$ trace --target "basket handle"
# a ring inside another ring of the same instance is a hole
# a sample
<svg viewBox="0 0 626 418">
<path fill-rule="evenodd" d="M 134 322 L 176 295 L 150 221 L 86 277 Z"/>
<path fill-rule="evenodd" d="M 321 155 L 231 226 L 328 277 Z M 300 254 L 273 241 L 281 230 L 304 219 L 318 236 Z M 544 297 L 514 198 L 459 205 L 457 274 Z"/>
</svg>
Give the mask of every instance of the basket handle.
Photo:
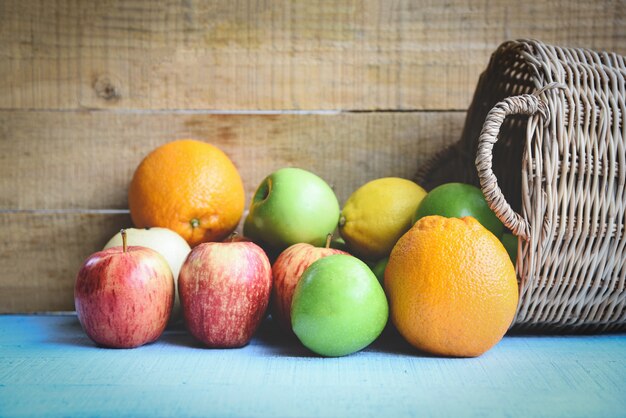
<svg viewBox="0 0 626 418">
<path fill-rule="evenodd" d="M 492 170 L 493 148 L 498 139 L 498 134 L 506 116 L 519 114 L 534 115 L 538 113 L 547 121 L 549 117 L 546 104 L 537 96 L 546 90 L 542 89 L 532 94 L 525 94 L 507 98 L 495 105 L 489 112 L 484 123 L 479 139 L 476 161 L 475 161 L 482 190 L 489 206 L 503 223 L 508 228 L 517 236 L 525 240 L 529 239 L 530 231 L 529 226 L 525 219 L 511 208 L 498 185 L 497 179 Z"/>
</svg>

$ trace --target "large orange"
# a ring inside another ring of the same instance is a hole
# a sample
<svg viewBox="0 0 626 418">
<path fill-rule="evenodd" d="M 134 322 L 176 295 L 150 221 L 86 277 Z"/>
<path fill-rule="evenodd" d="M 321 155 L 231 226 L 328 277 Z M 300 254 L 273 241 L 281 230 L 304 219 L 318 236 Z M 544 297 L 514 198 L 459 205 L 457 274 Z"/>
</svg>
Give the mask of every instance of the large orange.
<svg viewBox="0 0 626 418">
<path fill-rule="evenodd" d="M 131 217 L 136 227 L 164 227 L 176 231 L 192 246 L 208 241 L 222 240 L 236 228 L 243 213 L 245 200 L 243 183 L 237 169 L 227 155 L 218 148 L 210 144 L 195 140 L 184 139 L 171 142 L 157 148 L 147 155 L 137 168 L 130 185 L 128 196 Z"/>
<path fill-rule="evenodd" d="M 518 287 L 515 270 L 506 250 L 497 238 L 472 217 L 459 218 L 446 218 L 439 216 L 429 216 L 419 220 L 394 246 L 385 273 L 384 284 L 389 298 L 392 321 L 404 338 L 417 348 L 437 355 L 467 357 L 479 356 L 500 341 L 513 321 L 518 303 Z"/>
</svg>

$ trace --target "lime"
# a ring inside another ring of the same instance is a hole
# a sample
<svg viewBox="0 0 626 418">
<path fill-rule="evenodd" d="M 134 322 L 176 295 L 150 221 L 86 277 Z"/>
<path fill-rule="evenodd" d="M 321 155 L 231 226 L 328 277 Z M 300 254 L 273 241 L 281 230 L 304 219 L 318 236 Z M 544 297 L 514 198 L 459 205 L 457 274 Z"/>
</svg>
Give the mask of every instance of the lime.
<svg viewBox="0 0 626 418">
<path fill-rule="evenodd" d="M 517 254 L 518 248 L 518 237 L 510 233 L 504 233 L 501 238 L 501 242 L 502 242 L 509 255 L 514 266 L 516 265 Z"/>
<path fill-rule="evenodd" d="M 377 262 L 373 267 L 372 270 L 375 275 L 382 286 L 384 282 L 384 275 L 386 267 L 389 261 L 389 257 L 385 257 Z"/>
<path fill-rule="evenodd" d="M 451 218 L 460 218 L 468 216 L 474 217 L 477 220 L 497 237 L 501 237 L 503 230 L 503 225 L 488 205 L 481 190 L 473 185 L 458 183 L 448 183 L 439 186 L 428 193 L 426 197 L 422 200 L 413 217 L 413 223 L 426 216 L 435 215 Z"/>
</svg>

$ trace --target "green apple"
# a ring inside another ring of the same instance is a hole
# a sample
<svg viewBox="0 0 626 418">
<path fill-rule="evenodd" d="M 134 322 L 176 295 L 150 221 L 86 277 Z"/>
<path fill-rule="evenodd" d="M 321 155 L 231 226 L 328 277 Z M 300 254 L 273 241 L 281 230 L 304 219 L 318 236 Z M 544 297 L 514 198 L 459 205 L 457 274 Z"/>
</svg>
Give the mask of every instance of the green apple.
<svg viewBox="0 0 626 418">
<path fill-rule="evenodd" d="M 158 252 L 165 258 L 173 274 L 176 290 L 175 295 L 175 299 L 170 322 L 173 322 L 182 317 L 178 293 L 178 278 L 181 267 L 191 250 L 189 244 L 178 233 L 166 228 L 154 227 L 152 228 L 132 228 L 126 229 L 127 241 L 128 246 L 140 246 L 149 248 Z M 108 241 L 102 250 L 117 246 L 122 246 L 122 237 L 120 231 Z"/>
<path fill-rule="evenodd" d="M 430 191 L 421 202 L 416 211 L 413 218 L 413 223 L 425 216 L 438 215 L 450 218 L 460 218 L 468 216 L 472 216 L 497 237 L 500 238 L 503 232 L 503 225 L 488 205 L 481 190 L 473 185 L 461 183 L 448 183 L 439 186 Z"/>
<path fill-rule="evenodd" d="M 265 247 L 280 251 L 296 243 L 308 243 L 318 247 L 324 245 L 327 235 L 335 230 L 340 216 L 340 207 L 336 195 L 328 184 L 318 176 L 308 171 L 297 168 L 284 168 L 276 171 L 263 180 L 254 194 L 249 211 L 244 223 L 244 235 Z"/>
<path fill-rule="evenodd" d="M 344 356 L 358 351 L 368 346 L 381 334 L 387 322 L 388 316 L 388 303 L 384 292 L 375 275 L 365 263 L 353 256 L 338 254 L 328 256 L 315 261 L 305 270 L 296 286 L 291 307 L 291 319 L 292 329 L 303 345 L 318 354 L 325 356 Z"/>
</svg>

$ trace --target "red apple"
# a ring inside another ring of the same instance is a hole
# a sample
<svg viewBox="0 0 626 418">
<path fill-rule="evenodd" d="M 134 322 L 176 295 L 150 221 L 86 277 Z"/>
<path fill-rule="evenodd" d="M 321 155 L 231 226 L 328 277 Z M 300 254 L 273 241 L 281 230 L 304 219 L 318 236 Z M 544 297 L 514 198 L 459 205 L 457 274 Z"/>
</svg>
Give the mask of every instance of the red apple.
<svg viewBox="0 0 626 418">
<path fill-rule="evenodd" d="M 164 330 L 171 314 L 174 298 L 174 279 L 167 261 L 157 252 L 149 248 L 136 246 L 126 247 L 126 235 L 123 231 L 123 245 L 94 253 L 86 259 L 77 275 L 74 292 L 75 306 L 80 323 L 88 336 L 97 344 L 108 347 L 121 348 L 132 348 L 157 340 Z"/>
<path fill-rule="evenodd" d="M 183 314 L 187 328 L 194 337 L 209 347 L 231 348 L 244 346 L 249 342 L 263 319 L 268 305 L 272 285 L 271 268 L 269 260 L 263 250 L 254 243 L 240 240 L 232 242 L 211 242 L 200 244 L 194 248 L 181 268 L 178 285 Z"/>
<path fill-rule="evenodd" d="M 272 266 L 273 283 L 272 298 L 272 313 L 273 319 L 277 320 L 280 325 L 285 331 L 292 332 L 291 321 L 291 304 L 295 288 L 303 273 L 311 264 L 321 258 L 335 254 L 348 254 L 344 251 L 333 248 L 329 248 L 330 240 L 327 240 L 327 247 L 316 247 L 307 243 L 301 243 L 295 244 L 289 247 L 280 254 Z"/>
</svg>

